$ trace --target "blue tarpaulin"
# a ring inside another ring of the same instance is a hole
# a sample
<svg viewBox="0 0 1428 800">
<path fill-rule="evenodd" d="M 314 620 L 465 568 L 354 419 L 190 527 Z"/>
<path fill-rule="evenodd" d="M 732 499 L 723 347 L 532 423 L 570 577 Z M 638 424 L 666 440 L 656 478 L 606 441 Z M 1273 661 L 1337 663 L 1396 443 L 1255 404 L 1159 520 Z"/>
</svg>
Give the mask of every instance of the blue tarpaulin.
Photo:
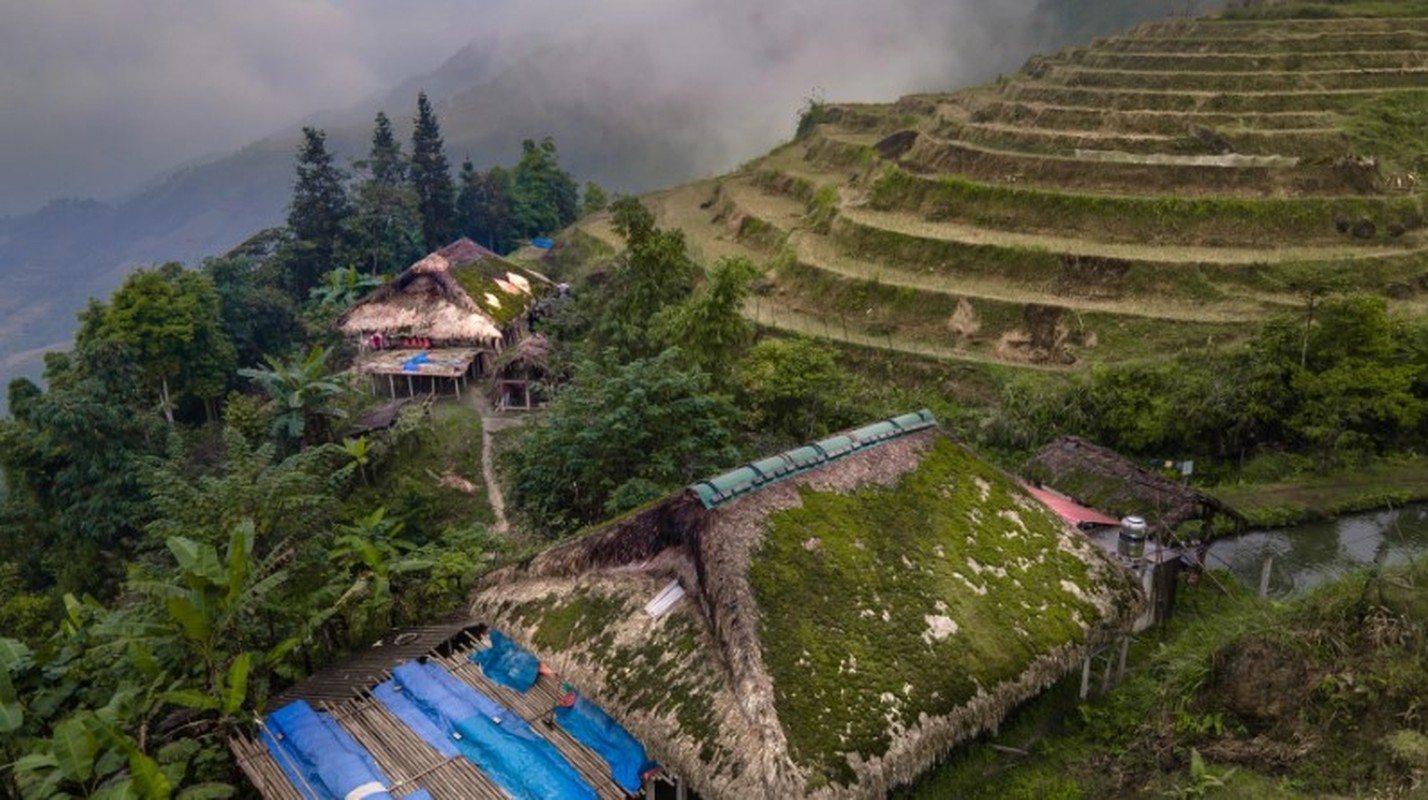
<svg viewBox="0 0 1428 800">
<path fill-rule="evenodd" d="M 596 800 L 595 791 L 547 740 L 542 738 L 520 717 L 432 663 L 407 662 L 393 670 L 394 681 L 401 693 L 433 723 L 423 731 L 413 727 L 414 731 L 425 738 L 437 730 L 452 741 L 461 752 L 515 800 Z"/>
<path fill-rule="evenodd" d="M 530 240 L 532 246 L 542 249 L 552 249 L 555 243 L 551 238 L 534 238 Z"/>
<path fill-rule="evenodd" d="M 644 748 L 633 736 L 596 705 L 577 694 L 573 706 L 559 706 L 555 711 L 557 723 L 579 741 L 602 757 L 610 767 L 612 777 L 627 793 L 634 794 L 640 790 L 644 774 L 658 766 L 648 758 Z"/>
<path fill-rule="evenodd" d="M 327 714 L 316 712 L 304 700 L 297 700 L 269 714 L 259 736 L 304 800 L 393 800 L 387 790 L 389 783 L 368 752 L 361 746 Z"/>
<path fill-rule="evenodd" d="M 426 352 L 420 352 L 403 362 L 402 369 L 407 372 L 419 372 L 422 364 L 430 362 L 430 355 Z"/>
<path fill-rule="evenodd" d="M 449 759 L 459 756 L 460 752 L 449 735 L 403 692 L 399 691 L 394 681 L 390 680 L 373 687 L 373 695 L 381 703 L 401 722 L 434 748 L 444 757 Z"/>
<path fill-rule="evenodd" d="M 534 686 L 539 677 L 539 661 L 534 655 L 521 648 L 500 632 L 494 630 L 490 632 L 491 647 L 472 654 L 469 660 L 481 666 L 484 675 L 494 682 L 524 693 Z"/>
</svg>

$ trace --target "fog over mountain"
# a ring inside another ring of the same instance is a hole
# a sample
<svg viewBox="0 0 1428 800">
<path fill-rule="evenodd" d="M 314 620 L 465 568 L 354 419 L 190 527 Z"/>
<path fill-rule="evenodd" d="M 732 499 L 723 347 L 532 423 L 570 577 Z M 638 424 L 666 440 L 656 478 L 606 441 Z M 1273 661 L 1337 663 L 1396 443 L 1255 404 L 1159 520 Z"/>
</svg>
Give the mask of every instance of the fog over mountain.
<svg viewBox="0 0 1428 800">
<path fill-rule="evenodd" d="M 1133 20 L 1165 15 L 1164 4 L 1142 0 L 827 0 L 817 3 L 769 3 L 764 0 L 605 0 L 594 4 L 563 0 L 438 0 L 399 4 L 375 0 L 251 0 L 245 3 L 194 3 L 183 0 L 76 0 L 51 3 L 7 3 L 0 10 L 0 215 L 0 282 L 0 379 L 37 372 L 39 352 L 66 344 L 75 312 L 89 295 L 107 295 L 135 265 L 173 259 L 194 263 L 283 218 L 300 124 L 322 125 L 344 159 L 364 153 L 374 111 L 385 109 L 403 134 L 423 88 L 435 102 L 453 164 L 469 156 L 479 167 L 515 161 L 521 139 L 554 135 L 568 170 L 618 191 L 638 191 L 725 170 L 790 136 L 799 107 L 811 94 L 838 100 L 885 100 L 917 90 L 949 90 L 1015 69 L 1029 54 Z M 54 197 L 100 199 L 49 204 Z"/>
</svg>

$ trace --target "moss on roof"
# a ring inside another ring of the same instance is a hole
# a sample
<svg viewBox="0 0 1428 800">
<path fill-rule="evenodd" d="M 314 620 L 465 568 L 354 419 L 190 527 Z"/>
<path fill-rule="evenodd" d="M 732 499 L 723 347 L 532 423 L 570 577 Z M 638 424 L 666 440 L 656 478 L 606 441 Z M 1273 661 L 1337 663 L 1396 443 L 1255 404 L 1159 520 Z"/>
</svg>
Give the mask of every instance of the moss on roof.
<svg viewBox="0 0 1428 800">
<path fill-rule="evenodd" d="M 776 703 L 795 761 L 811 772 L 811 782 L 848 783 L 855 777 L 847 755 L 883 756 L 895 733 L 920 717 L 949 714 L 986 687 L 1017 677 L 1039 653 L 1068 642 L 1084 643 L 1088 624 L 1100 621 L 1101 613 L 1087 599 L 1087 566 L 1074 541 L 1046 509 L 1030 501 L 1010 480 L 949 440 L 940 439 L 918 467 L 890 488 L 873 485 L 848 494 L 801 489 L 802 505 L 771 515 L 763 548 L 751 566 L 752 583 L 761 609 L 763 656 L 774 683 Z"/>
<path fill-rule="evenodd" d="M 488 255 L 479 259 L 456 264 L 451 267 L 451 273 L 454 279 L 479 307 L 499 325 L 504 326 L 521 315 L 534 301 L 534 294 L 524 293 L 511 294 L 497 283 L 497 279 L 509 282 L 508 274 L 516 274 L 530 282 L 530 272 L 512 262 L 494 255 Z"/>
</svg>

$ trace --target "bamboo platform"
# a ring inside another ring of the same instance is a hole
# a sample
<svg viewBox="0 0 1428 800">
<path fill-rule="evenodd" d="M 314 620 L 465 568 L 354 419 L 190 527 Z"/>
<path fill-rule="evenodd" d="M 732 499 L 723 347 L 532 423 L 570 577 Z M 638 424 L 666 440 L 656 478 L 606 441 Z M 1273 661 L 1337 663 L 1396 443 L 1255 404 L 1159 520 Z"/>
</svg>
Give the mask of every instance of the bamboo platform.
<svg viewBox="0 0 1428 800">
<path fill-rule="evenodd" d="M 334 700 L 332 692 L 315 685 L 316 696 L 306 698 L 319 710 L 329 712 L 352 737 L 369 752 L 390 781 L 392 796 L 400 798 L 424 788 L 437 800 L 505 800 L 506 794 L 465 757 L 445 758 L 370 695 L 370 687 L 392 677 L 386 668 L 378 673 L 366 672 L 371 681 L 358 689 L 350 684 L 351 672 L 339 676 L 347 697 Z M 595 790 L 599 800 L 626 800 L 629 796 L 615 783 L 604 760 L 553 722 L 553 711 L 561 697 L 559 678 L 541 674 L 534 688 L 523 694 L 490 681 L 468 657 L 489 645 L 463 631 L 439 649 L 426 653 L 430 662 L 439 665 L 455 677 L 525 719 L 538 734 L 548 740 Z M 254 735 L 236 737 L 228 742 L 240 769 L 265 800 L 303 800 L 303 795 L 294 787 L 266 747 Z"/>
</svg>

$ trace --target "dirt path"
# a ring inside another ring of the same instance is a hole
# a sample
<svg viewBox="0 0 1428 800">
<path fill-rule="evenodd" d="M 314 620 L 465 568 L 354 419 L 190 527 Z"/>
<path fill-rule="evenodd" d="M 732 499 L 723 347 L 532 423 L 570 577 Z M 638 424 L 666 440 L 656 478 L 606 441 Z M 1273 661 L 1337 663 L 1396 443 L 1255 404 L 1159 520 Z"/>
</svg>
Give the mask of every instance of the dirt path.
<svg viewBox="0 0 1428 800">
<path fill-rule="evenodd" d="M 495 521 L 493 527 L 495 533 L 503 535 L 509 533 L 509 525 L 505 512 L 505 506 L 503 494 L 495 473 L 493 450 L 492 432 L 520 426 L 526 421 L 524 417 L 497 413 L 491 406 L 480 386 L 473 385 L 472 389 L 467 396 L 467 403 L 479 413 L 482 425 L 482 475 Z"/>
</svg>

